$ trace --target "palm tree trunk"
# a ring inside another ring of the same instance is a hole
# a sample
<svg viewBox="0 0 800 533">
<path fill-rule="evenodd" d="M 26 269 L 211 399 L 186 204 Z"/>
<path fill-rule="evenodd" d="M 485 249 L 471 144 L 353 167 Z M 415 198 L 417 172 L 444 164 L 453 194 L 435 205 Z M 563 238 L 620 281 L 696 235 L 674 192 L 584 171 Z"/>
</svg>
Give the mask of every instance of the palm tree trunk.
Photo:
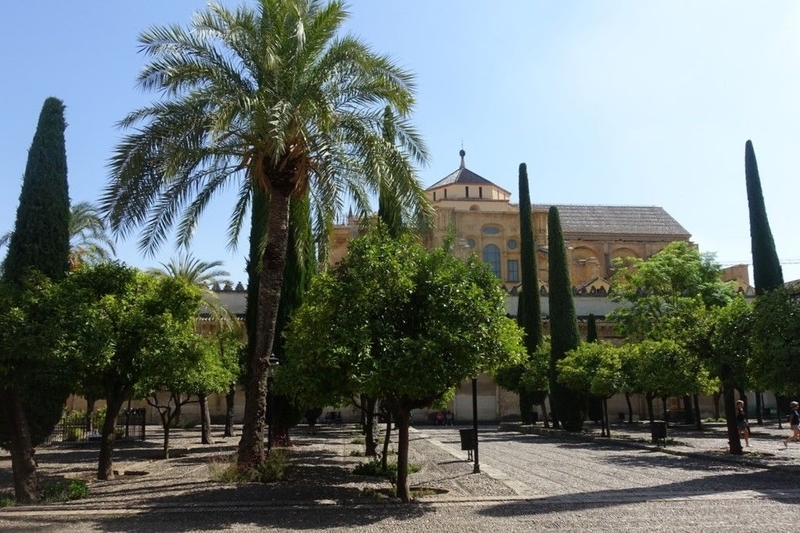
<svg viewBox="0 0 800 533">
<path fill-rule="evenodd" d="M 251 375 L 246 394 L 242 436 L 239 444 L 237 464 L 241 468 L 250 467 L 263 461 L 265 457 L 264 434 L 266 407 L 266 371 L 269 365 L 269 358 L 275 335 L 275 331 L 288 239 L 290 191 L 287 186 L 275 186 L 270 192 L 267 239 L 262 259 L 262 268 L 259 287 L 255 349 L 252 354 L 250 364 Z"/>
<path fill-rule="evenodd" d="M 32 445 L 30 432 L 19 392 L 16 388 L 9 388 L 0 395 L 0 399 L 3 403 L 6 421 L 10 434 L 10 449 L 15 490 L 15 497 L 18 502 L 27 504 L 37 502 L 40 497 L 37 474 L 37 466 L 34 457 L 35 451 Z"/>
</svg>

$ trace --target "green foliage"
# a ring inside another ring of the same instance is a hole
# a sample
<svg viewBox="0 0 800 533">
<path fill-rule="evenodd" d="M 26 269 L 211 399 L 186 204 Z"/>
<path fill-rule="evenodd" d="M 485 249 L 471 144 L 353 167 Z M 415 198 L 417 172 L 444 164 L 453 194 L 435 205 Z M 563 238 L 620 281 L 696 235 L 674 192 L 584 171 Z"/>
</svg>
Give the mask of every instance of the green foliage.
<svg viewBox="0 0 800 533">
<path fill-rule="evenodd" d="M 594 314 L 589 314 L 587 322 L 587 336 L 586 341 L 589 343 L 598 342 L 598 336 L 596 322 L 596 318 Z"/>
<path fill-rule="evenodd" d="M 528 177 L 525 163 L 521 163 L 519 167 L 519 194 L 521 263 L 520 267 L 522 290 L 519 296 L 519 307 L 524 311 L 518 314 L 519 324 L 525 332 L 524 341 L 527 352 L 530 357 L 540 344 L 543 338 L 537 264 L 536 257 L 536 249 L 534 237 Z"/>
<path fill-rule="evenodd" d="M 270 483 L 284 479 L 288 470 L 290 461 L 290 453 L 288 449 L 282 448 L 273 448 L 264 461 L 252 467 L 242 468 L 237 464 L 236 457 L 226 457 L 213 460 L 208 463 L 211 479 L 216 482 L 227 483 Z"/>
<path fill-rule="evenodd" d="M 16 503 L 16 499 L 12 493 L 0 493 L 0 508 L 14 506 Z"/>
<path fill-rule="evenodd" d="M 69 479 L 43 486 L 42 491 L 42 499 L 46 502 L 63 502 L 86 498 L 89 496 L 89 490 L 86 481 L 75 479 Z"/>
<path fill-rule="evenodd" d="M 6 409 L 20 411 L 11 420 L 26 420 L 33 446 L 46 439 L 58 419 L 69 389 L 68 377 L 58 371 L 57 347 L 54 341 L 58 336 L 58 329 L 48 315 L 40 313 L 42 307 L 37 300 L 42 291 L 29 283 L 30 276 L 40 275 L 51 280 L 62 280 L 68 267 L 69 241 L 69 201 L 65 139 L 64 103 L 50 96 L 44 102 L 28 155 L 13 232 L 9 240 L 7 255 L 3 263 L 0 316 L 1 337 L 13 335 L 0 349 L 0 386 L 20 401 L 18 409 L 8 405 L 0 406 L 0 420 L 6 420 Z M 6 447 L 13 435 L 18 446 L 29 446 L 16 423 L 8 423 L 0 428 L 0 445 Z M 15 459 L 14 467 L 18 477 L 23 475 L 22 465 Z M 13 324 L 13 332 L 4 328 Z"/>
<path fill-rule="evenodd" d="M 769 388 L 780 394 L 795 397 L 800 390 L 797 379 L 798 365 L 800 358 L 800 302 L 788 295 L 784 289 L 780 288 L 763 294 L 756 299 L 752 314 L 752 327 L 753 353 L 752 370 L 754 379 L 759 387 Z"/>
<path fill-rule="evenodd" d="M 28 269 L 35 269 L 51 279 L 56 280 L 63 278 L 67 270 L 70 249 L 69 240 L 70 209 L 67 176 L 67 165 L 64 133 L 66 128 L 63 101 L 50 97 L 44 102 L 28 156 L 13 233 L 10 239 L 7 256 L 4 262 L 3 279 L 13 284 L 20 284 Z"/>
<path fill-rule="evenodd" d="M 611 312 L 608 318 L 615 322 L 618 331 L 624 336 L 632 340 L 665 338 L 663 329 L 668 323 L 665 318 L 678 313 L 685 307 L 695 307 L 698 302 L 705 307 L 725 306 L 732 300 L 735 292 L 731 283 L 720 281 L 720 266 L 714 262 L 713 255 L 699 253 L 695 247 L 685 241 L 676 241 L 646 260 L 631 258 L 615 261 L 617 271 L 612 279 L 612 299 L 627 304 Z"/>
<path fill-rule="evenodd" d="M 392 484 L 397 484 L 397 478 L 398 464 L 395 462 L 389 462 L 384 470 L 381 459 L 376 459 L 364 463 L 360 463 L 354 467 L 354 474 L 375 477 L 387 477 Z M 417 473 L 420 469 L 419 465 L 413 464 L 408 464 L 408 473 Z"/>
<path fill-rule="evenodd" d="M 568 352 L 577 348 L 579 344 L 579 338 L 568 264 L 559 215 L 557 207 L 551 205 L 548 215 L 548 253 L 549 263 L 551 352 L 550 357 L 550 396 L 554 414 L 563 428 L 569 431 L 580 431 L 585 417 L 586 403 L 586 389 L 569 389 L 558 380 L 558 361 L 564 358 Z"/>
<path fill-rule="evenodd" d="M 746 188 L 747 192 L 749 213 L 754 282 L 757 295 L 783 286 L 783 275 L 769 224 L 755 155 L 752 143 L 749 139 L 746 143 L 745 160 Z"/>
<path fill-rule="evenodd" d="M 110 161 L 111 177 L 101 201 L 113 232 L 124 235 L 144 227 L 139 243 L 143 250 L 154 252 L 175 229 L 178 246 L 189 245 L 200 216 L 213 197 L 232 186 L 238 193 L 228 229 L 231 244 L 235 245 L 249 208 L 254 216 L 267 221 L 251 244 L 251 259 L 248 265 L 252 291 L 261 291 L 260 303 L 251 318 L 250 383 L 240 459 L 258 461 L 263 454 L 260 431 L 265 412 L 261 399 L 266 367 L 261 361 L 272 353 L 284 275 L 288 236 L 285 215 L 291 212 L 290 200 L 308 194 L 315 199 L 314 228 L 323 249 L 334 216 L 346 194 L 361 212 L 368 211 L 372 197 L 386 183 L 403 206 L 413 206 L 431 217 L 430 206 L 415 169 L 429 159 L 423 142 L 408 120 L 414 104 L 414 76 L 352 36 L 338 38 L 348 16 L 342 2 L 321 3 L 314 0 L 260 0 L 256 6 L 230 10 L 215 2 L 193 17 L 188 27 L 158 25 L 140 34 L 141 51 L 151 58 L 139 78 L 140 87 L 161 93 L 162 101 L 131 112 L 119 125 L 129 131 L 118 144 Z M 388 105 L 392 112 L 397 143 L 386 142 L 379 114 Z M 265 251 L 256 259 L 255 250 Z"/>
<path fill-rule="evenodd" d="M 583 391 L 587 391 L 595 396 L 606 398 L 625 391 L 627 377 L 623 371 L 623 359 L 627 352 L 609 343 L 604 342 L 600 343 L 593 342 L 582 344 L 570 352 L 561 360 L 557 362 L 558 378 L 559 382 L 569 389 Z"/>
<path fill-rule="evenodd" d="M 623 347 L 630 352 L 626 356 L 631 358 L 630 365 L 624 368 L 634 390 L 650 397 L 671 396 L 681 396 L 689 394 L 710 392 L 713 387 L 707 370 L 701 365 L 697 357 L 675 341 L 667 339 L 656 341 L 647 340 Z"/>
<path fill-rule="evenodd" d="M 62 414 L 63 405 L 74 383 L 74 378 L 64 339 L 65 330 L 60 319 L 69 308 L 60 304 L 55 296 L 59 287 L 40 274 L 33 273 L 23 280 L 18 288 L 11 290 L 7 282 L 0 284 L 0 381 L 3 387 L 14 386 L 19 394 L 34 447 L 46 440 Z M 7 424 L 0 424 L 0 446 L 7 447 L 10 437 Z M 0 420 L 4 420 L 7 405 L 0 402 Z"/>
<path fill-rule="evenodd" d="M 412 407 L 426 407 L 466 379 L 483 370 L 489 371 L 504 362 L 513 362 L 521 357 L 520 332 L 513 322 L 505 317 L 503 292 L 496 280 L 480 261 L 473 258 L 465 262 L 440 249 L 428 252 L 409 235 L 394 241 L 377 232 L 351 241 L 349 253 L 333 274 L 321 274 L 315 278 L 307 299 L 295 316 L 288 336 L 290 356 L 287 364 L 276 378 L 276 385 L 301 397 L 307 405 L 332 404 L 362 392 L 381 398 L 402 398 Z"/>
</svg>

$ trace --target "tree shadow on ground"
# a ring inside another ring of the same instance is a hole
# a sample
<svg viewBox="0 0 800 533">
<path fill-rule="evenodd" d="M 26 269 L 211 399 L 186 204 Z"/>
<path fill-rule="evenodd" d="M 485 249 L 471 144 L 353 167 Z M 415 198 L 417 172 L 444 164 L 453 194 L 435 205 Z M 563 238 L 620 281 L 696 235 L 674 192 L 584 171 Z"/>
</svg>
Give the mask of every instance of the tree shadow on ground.
<svg viewBox="0 0 800 533">
<path fill-rule="evenodd" d="M 636 503 L 672 500 L 676 498 L 699 497 L 744 491 L 754 491 L 760 493 L 760 497 L 774 500 L 793 505 L 800 503 L 800 491 L 794 479 L 784 473 L 771 470 L 755 470 L 751 472 L 743 472 L 704 477 L 694 480 L 643 487 L 579 492 L 571 494 L 562 494 L 494 505 L 478 511 L 479 515 L 496 517 L 523 516 L 581 510 L 607 508 Z M 658 470 L 653 470 L 654 476 L 658 475 Z"/>
</svg>

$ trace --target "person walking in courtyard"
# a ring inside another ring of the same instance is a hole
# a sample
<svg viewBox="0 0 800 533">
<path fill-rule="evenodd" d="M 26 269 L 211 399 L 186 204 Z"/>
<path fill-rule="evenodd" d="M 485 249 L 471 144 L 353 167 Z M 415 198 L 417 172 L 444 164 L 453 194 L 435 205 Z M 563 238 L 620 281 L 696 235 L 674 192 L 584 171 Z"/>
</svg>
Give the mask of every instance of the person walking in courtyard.
<svg viewBox="0 0 800 533">
<path fill-rule="evenodd" d="M 750 447 L 749 441 L 750 433 L 749 424 L 745 410 L 744 401 L 739 399 L 736 403 L 737 419 L 737 425 L 740 435 L 744 438 L 746 447 Z"/>
<path fill-rule="evenodd" d="M 792 401 L 790 405 L 790 412 L 788 419 L 792 432 L 792 434 L 783 441 L 784 447 L 788 449 L 788 441 L 800 441 L 800 412 L 798 412 L 798 401 Z"/>
</svg>

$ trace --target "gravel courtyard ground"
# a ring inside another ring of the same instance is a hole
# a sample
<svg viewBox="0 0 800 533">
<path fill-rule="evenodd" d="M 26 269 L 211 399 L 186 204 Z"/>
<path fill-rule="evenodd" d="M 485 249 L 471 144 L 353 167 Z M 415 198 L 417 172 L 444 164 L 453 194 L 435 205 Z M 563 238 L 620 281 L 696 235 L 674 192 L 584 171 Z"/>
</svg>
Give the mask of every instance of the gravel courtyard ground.
<svg viewBox="0 0 800 533">
<path fill-rule="evenodd" d="M 585 435 L 570 436 L 516 426 L 481 428 L 480 474 L 472 474 L 473 466 L 459 446 L 458 428 L 420 426 L 411 432 L 411 462 L 422 467 L 411 478 L 412 485 L 434 490 L 409 506 L 377 495 L 390 487 L 386 480 L 355 475 L 352 468 L 366 459 L 352 455 L 364 446 L 355 442 L 360 435 L 354 426 L 322 426 L 313 437 L 302 426 L 293 433 L 292 466 L 288 480 L 270 484 L 229 485 L 209 481 L 209 465 L 234 451 L 238 439 L 217 439 L 217 445 L 200 446 L 198 430 L 177 430 L 173 436 L 173 457 L 166 461 L 160 459 L 160 433 L 151 431 L 147 442 L 120 446 L 114 466 L 122 475 L 112 482 L 91 481 L 89 499 L 54 505 L 19 506 L 0 509 L 0 531 L 343 531 L 649 531 L 794 530 L 800 495 L 800 443 L 783 450 L 782 439 L 789 432 L 769 426 L 754 429 L 751 451 L 743 459 L 726 456 L 723 428 L 716 427 L 702 433 L 674 428 L 669 435 L 676 442 L 662 451 L 643 441 L 650 435 L 643 426 L 613 427 L 611 441 L 599 438 L 591 426 Z M 95 469 L 98 447 L 55 445 L 42 448 L 37 452 L 43 479 L 78 477 L 90 480 Z M 11 488 L 10 459 L 0 454 L 0 492 Z"/>
</svg>

